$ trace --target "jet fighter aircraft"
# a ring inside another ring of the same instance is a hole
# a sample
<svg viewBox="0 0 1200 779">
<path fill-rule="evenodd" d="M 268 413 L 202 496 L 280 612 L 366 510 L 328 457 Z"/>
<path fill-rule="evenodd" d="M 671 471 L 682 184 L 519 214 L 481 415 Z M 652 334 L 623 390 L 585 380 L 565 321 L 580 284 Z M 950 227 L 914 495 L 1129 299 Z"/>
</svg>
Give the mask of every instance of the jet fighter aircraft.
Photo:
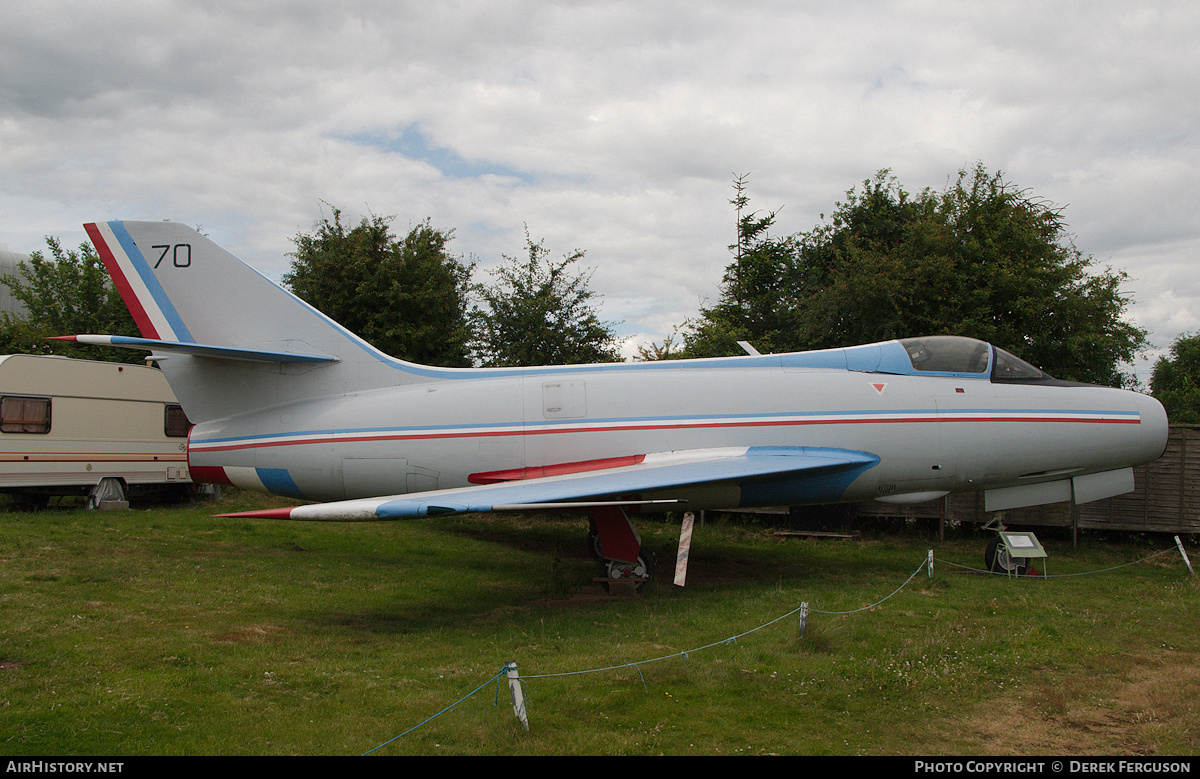
<svg viewBox="0 0 1200 779">
<path fill-rule="evenodd" d="M 233 485 L 315 502 L 242 515 L 303 520 L 382 520 L 489 511 L 573 510 L 589 514 L 592 543 L 609 577 L 645 577 L 653 566 L 627 516 L 631 511 L 725 509 L 875 500 L 894 503 L 924 502 L 954 492 L 983 491 L 987 511 L 1062 501 L 1088 502 L 1133 490 L 1133 466 L 1157 459 L 1165 449 L 1168 421 L 1159 402 L 1135 392 L 1060 381 L 991 344 L 963 337 L 935 336 L 808 352 L 675 361 L 517 368 L 455 369 L 418 365 L 385 355 L 196 232 L 175 222 L 110 222 L 85 227 L 140 329 L 141 338 L 88 334 L 67 337 L 80 342 L 149 350 L 194 425 L 187 445 L 192 480 Z"/>
</svg>

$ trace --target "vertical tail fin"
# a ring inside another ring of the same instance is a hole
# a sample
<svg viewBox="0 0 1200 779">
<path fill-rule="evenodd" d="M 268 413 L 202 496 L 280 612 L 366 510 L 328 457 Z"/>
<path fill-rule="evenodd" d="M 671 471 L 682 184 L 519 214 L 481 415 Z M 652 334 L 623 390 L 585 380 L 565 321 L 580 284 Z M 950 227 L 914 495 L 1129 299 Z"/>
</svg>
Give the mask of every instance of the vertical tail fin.
<svg viewBox="0 0 1200 779">
<path fill-rule="evenodd" d="M 112 222 L 87 224 L 85 228 L 146 341 L 141 344 L 111 340 L 113 344 L 153 349 L 157 357 L 165 352 L 162 368 L 193 423 L 282 403 L 417 380 L 406 368 L 420 368 L 389 358 L 192 229 L 173 222 Z"/>
<path fill-rule="evenodd" d="M 341 357 L 356 351 L 374 351 L 371 347 L 189 227 L 171 222 L 114 222 L 85 225 L 86 229 L 144 337 L 159 340 L 289 351 L 292 344 L 309 343 L 309 348 Z"/>
</svg>

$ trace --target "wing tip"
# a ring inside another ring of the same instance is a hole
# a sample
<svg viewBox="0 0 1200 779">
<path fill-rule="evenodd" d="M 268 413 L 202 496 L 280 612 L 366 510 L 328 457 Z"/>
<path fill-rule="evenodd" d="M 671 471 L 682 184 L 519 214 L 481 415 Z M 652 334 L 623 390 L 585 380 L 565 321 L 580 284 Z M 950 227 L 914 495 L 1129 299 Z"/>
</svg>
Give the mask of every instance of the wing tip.
<svg viewBox="0 0 1200 779">
<path fill-rule="evenodd" d="M 290 519 L 294 508 L 279 508 L 215 514 L 211 516 L 225 518 L 252 518 L 275 519 Z"/>
</svg>

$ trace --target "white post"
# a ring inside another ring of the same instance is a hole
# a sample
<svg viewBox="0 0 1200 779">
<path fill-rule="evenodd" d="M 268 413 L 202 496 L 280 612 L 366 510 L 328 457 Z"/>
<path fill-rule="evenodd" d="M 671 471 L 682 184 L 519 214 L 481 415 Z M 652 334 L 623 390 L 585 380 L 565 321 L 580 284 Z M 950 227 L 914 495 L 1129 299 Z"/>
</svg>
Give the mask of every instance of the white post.
<svg viewBox="0 0 1200 779">
<path fill-rule="evenodd" d="M 692 512 L 686 512 L 683 517 L 674 579 L 673 583 L 677 586 L 683 587 L 685 583 L 687 566 L 694 521 L 694 516 Z"/>
<path fill-rule="evenodd" d="M 515 661 L 510 661 L 505 667 L 507 674 L 508 681 L 513 700 L 514 713 L 523 726 L 524 730 L 528 731 L 529 727 L 523 692 L 519 678 L 517 665 Z"/>
<path fill-rule="evenodd" d="M 1181 554 L 1190 573 L 1194 576 L 1196 575 L 1189 558 L 1183 546 L 1179 536 L 1175 535 L 1174 537 L 1177 547 Z"/>
<path fill-rule="evenodd" d="M 800 613 L 800 632 L 803 636 L 806 630 L 809 607 L 807 602 L 802 602 Z"/>
<path fill-rule="evenodd" d="M 931 548 L 928 552 L 928 574 L 929 578 L 933 578 L 934 566 L 934 558 L 933 551 Z"/>
</svg>

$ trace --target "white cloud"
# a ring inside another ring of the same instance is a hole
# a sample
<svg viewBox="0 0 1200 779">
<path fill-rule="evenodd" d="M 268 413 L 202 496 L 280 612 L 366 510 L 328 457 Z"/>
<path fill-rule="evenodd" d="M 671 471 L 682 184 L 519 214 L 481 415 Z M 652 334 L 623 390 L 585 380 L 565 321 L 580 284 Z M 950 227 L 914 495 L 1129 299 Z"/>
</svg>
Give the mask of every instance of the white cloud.
<svg viewBox="0 0 1200 779">
<path fill-rule="evenodd" d="M 1132 314 L 1161 346 L 1200 321 L 1200 295 L 1189 269 L 1200 246 L 1197 134 L 1200 12 L 1186 3 L 1064 2 L 1005 5 L 945 2 L 768 2 L 560 3 L 526 0 L 431 4 L 145 0 L 95 5 L 59 2 L 3 3 L 0 49 L 0 247 L 28 253 L 48 234 L 81 243 L 81 222 L 109 218 L 172 218 L 198 226 L 270 276 L 283 273 L 292 237 L 319 218 L 325 201 L 352 213 L 395 214 L 401 226 L 428 218 L 457 232 L 454 250 L 479 257 L 481 269 L 522 251 L 524 225 L 556 255 L 583 247 L 607 314 L 648 337 L 661 339 L 716 291 L 733 234 L 731 178 L 748 172 L 754 208 L 780 210 L 780 230 L 808 230 L 852 187 L 887 166 L 909 190 L 944 186 L 959 168 L 979 162 L 1060 206 L 1082 250 L 1131 274 Z"/>
</svg>

